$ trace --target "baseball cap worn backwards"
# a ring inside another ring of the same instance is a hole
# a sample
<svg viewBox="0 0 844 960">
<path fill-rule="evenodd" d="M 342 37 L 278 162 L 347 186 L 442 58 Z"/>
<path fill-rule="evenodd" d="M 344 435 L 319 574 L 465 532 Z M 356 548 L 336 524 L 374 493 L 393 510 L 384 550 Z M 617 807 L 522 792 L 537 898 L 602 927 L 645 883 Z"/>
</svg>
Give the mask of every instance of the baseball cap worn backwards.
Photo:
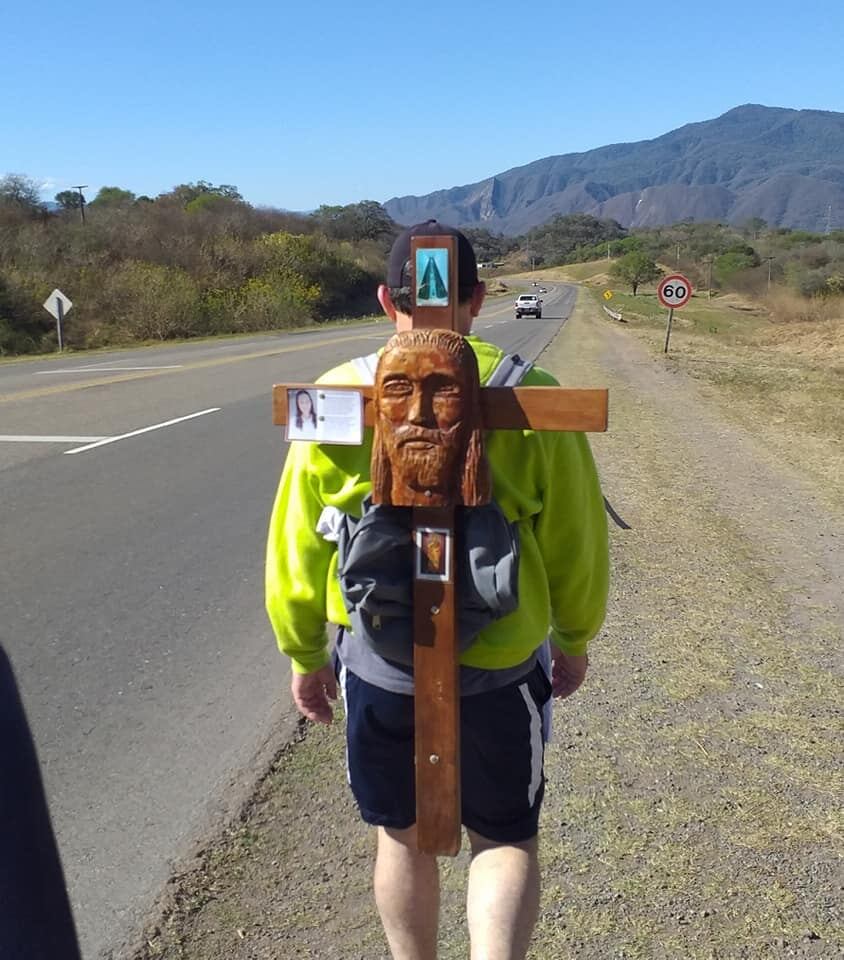
<svg viewBox="0 0 844 960">
<path fill-rule="evenodd" d="M 401 233 L 394 243 L 389 257 L 386 283 L 391 289 L 411 286 L 411 258 L 410 249 L 412 237 L 423 236 L 453 236 L 457 239 L 458 285 L 461 289 L 474 287 L 478 283 L 477 262 L 472 245 L 464 234 L 455 228 L 442 224 L 433 219 L 409 227 Z"/>
</svg>

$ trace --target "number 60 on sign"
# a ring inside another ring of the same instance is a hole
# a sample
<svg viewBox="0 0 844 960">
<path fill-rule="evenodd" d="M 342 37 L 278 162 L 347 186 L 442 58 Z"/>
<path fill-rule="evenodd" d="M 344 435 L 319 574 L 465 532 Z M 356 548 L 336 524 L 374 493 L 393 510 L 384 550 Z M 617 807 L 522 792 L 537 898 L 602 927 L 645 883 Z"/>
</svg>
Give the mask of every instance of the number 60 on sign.
<svg viewBox="0 0 844 960">
<path fill-rule="evenodd" d="M 690 282 L 684 275 L 674 274 L 663 278 L 658 287 L 657 294 L 662 305 L 668 308 L 677 308 L 686 304 L 692 295 L 692 288 Z"/>
</svg>

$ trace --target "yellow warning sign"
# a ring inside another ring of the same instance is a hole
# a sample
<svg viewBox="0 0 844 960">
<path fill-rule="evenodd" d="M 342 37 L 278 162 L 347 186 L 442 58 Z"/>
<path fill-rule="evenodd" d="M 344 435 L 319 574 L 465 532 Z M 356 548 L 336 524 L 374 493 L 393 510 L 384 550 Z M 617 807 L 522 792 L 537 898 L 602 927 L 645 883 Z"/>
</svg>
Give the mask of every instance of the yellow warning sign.
<svg viewBox="0 0 844 960">
<path fill-rule="evenodd" d="M 613 291 L 608 289 L 603 292 L 603 298 L 608 301 L 612 299 L 613 297 Z"/>
</svg>

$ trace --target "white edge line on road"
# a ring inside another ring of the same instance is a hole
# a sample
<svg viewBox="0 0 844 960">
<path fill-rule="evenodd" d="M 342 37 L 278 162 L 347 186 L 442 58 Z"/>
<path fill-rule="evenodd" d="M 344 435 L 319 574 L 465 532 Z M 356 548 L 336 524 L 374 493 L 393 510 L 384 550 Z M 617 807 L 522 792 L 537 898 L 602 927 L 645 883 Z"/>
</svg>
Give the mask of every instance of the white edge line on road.
<svg viewBox="0 0 844 960">
<path fill-rule="evenodd" d="M 175 419 L 153 425 L 121 435 L 105 438 L 96 442 L 80 447 L 65 451 L 64 454 L 74 454 L 83 452 L 115 442 L 124 439 L 136 436 L 173 425 L 214 412 L 218 412 L 221 408 L 208 408 L 208 409 Z"/>
<path fill-rule="evenodd" d="M 98 436 L 48 436 L 42 435 L 38 436 L 34 435 L 0 435 L 0 442 L 44 443 L 82 443 L 106 440 L 111 438 Z"/>
<path fill-rule="evenodd" d="M 101 365 L 84 367 L 59 369 L 53 370 L 35 371 L 32 375 L 74 374 L 77 373 L 87 373 L 92 371 L 101 372 L 116 372 L 146 370 L 171 369 L 180 369 L 183 365 L 179 364 L 174 365 L 136 366 L 107 366 Z"/>
</svg>

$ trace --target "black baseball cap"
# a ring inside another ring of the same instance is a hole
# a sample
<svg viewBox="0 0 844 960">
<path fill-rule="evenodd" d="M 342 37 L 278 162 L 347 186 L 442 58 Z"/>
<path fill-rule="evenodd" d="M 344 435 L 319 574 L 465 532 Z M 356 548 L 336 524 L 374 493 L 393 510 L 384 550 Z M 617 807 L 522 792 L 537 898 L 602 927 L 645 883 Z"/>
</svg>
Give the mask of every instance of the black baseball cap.
<svg viewBox="0 0 844 960">
<path fill-rule="evenodd" d="M 411 283 L 411 238 L 415 236 L 452 236 L 457 239 L 458 287 L 462 289 L 474 287 L 478 282 L 477 264 L 475 254 L 470 242 L 464 234 L 455 228 L 442 224 L 432 219 L 407 228 L 400 234 L 394 243 L 389 256 L 386 283 L 389 288 L 409 287 Z"/>
</svg>

